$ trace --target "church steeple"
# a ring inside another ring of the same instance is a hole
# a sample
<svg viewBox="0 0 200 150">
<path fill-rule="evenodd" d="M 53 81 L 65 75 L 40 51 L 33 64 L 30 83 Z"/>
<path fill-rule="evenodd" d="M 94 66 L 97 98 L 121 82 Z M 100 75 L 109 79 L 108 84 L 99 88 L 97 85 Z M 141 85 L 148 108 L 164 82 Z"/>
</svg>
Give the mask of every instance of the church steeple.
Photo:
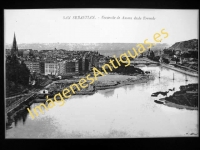
<svg viewBox="0 0 200 150">
<path fill-rule="evenodd" d="M 13 46 L 12 44 L 11 55 L 13 56 L 16 55 L 14 56 L 18 56 L 18 49 L 16 40 L 15 33 L 14 33 Z"/>
</svg>

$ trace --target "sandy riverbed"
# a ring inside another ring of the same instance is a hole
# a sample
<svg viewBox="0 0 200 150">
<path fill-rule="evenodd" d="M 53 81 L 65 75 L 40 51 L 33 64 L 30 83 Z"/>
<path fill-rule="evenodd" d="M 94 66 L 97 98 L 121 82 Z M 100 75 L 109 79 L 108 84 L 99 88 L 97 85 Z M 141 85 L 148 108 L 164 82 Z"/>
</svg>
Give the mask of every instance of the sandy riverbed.
<svg viewBox="0 0 200 150">
<path fill-rule="evenodd" d="M 109 75 L 98 77 L 97 83 L 95 83 L 96 87 L 97 90 L 101 90 L 115 88 L 120 87 L 125 85 L 129 85 L 138 83 L 142 83 L 147 82 L 152 79 L 154 79 L 154 77 L 153 76 L 145 75 L 138 75 L 134 76 L 126 75 L 120 75 L 117 74 L 113 75 Z M 118 84 L 117 85 L 113 85 L 113 83 L 117 83 L 118 81 Z"/>
<path fill-rule="evenodd" d="M 129 75 L 123 75 L 115 74 L 113 75 L 107 75 L 98 77 L 98 80 L 96 81 L 103 82 L 115 82 L 113 81 L 119 82 L 128 81 L 129 79 L 133 81 L 138 81 L 142 79 L 152 79 L 152 76 L 146 75 L 139 75 L 141 74 L 133 76 Z"/>
<path fill-rule="evenodd" d="M 92 85 L 95 85 L 96 90 L 112 89 L 115 88 L 127 85 L 131 85 L 132 84 L 148 82 L 148 81 L 153 79 L 155 78 L 151 75 L 140 75 L 142 74 L 134 75 L 128 75 L 112 74 L 108 74 L 103 76 L 98 76 L 97 79 Z M 71 84 L 75 83 L 79 81 L 79 79 L 66 79 L 62 80 L 54 81 L 46 87 L 47 89 L 53 86 L 54 88 L 54 83 L 58 83 Z M 82 89 L 83 92 L 83 90 L 86 92 L 86 96 L 87 94 L 88 89 L 86 87 L 86 89 Z"/>
</svg>

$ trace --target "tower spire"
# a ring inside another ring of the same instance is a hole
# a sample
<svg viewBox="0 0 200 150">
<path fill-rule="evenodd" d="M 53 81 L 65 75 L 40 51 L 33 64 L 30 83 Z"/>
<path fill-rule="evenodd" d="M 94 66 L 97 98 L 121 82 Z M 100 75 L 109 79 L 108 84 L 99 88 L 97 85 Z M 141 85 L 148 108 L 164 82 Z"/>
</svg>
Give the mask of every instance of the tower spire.
<svg viewBox="0 0 200 150">
<path fill-rule="evenodd" d="M 11 51 L 11 55 L 14 56 L 14 55 L 18 56 L 18 49 L 16 40 L 15 31 L 14 33 L 14 37 Z"/>
</svg>

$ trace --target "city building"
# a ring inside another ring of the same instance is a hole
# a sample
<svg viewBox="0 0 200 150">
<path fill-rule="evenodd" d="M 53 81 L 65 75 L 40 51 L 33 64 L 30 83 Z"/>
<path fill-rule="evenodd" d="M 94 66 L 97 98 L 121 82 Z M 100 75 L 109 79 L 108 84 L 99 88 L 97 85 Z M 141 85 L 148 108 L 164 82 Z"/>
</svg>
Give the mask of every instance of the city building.
<svg viewBox="0 0 200 150">
<path fill-rule="evenodd" d="M 170 64 L 176 64 L 177 60 L 178 59 L 174 56 L 175 57 L 172 57 L 169 63 Z"/>
<path fill-rule="evenodd" d="M 103 57 L 99 59 L 99 68 L 100 68 L 105 64 L 106 64 L 107 61 L 105 57 Z"/>
<path fill-rule="evenodd" d="M 84 56 L 83 54 L 82 63 L 82 71 L 84 72 L 88 70 L 89 63 L 87 58 L 86 60 L 86 58 L 89 53 L 90 52 L 85 52 Z"/>
<path fill-rule="evenodd" d="M 82 68 L 82 58 L 80 58 L 78 59 L 79 69 L 79 73 L 81 73 L 83 69 Z"/>
<path fill-rule="evenodd" d="M 96 68 L 99 66 L 99 61 L 100 57 L 99 56 L 95 56 L 94 58 L 94 62 L 93 63 Z"/>
<path fill-rule="evenodd" d="M 66 60 L 66 73 L 78 73 L 79 71 L 79 61 L 76 59 L 72 59 L 74 60 Z"/>
<path fill-rule="evenodd" d="M 43 74 L 48 75 L 50 74 L 51 75 L 58 75 L 58 70 L 59 66 L 57 62 L 50 61 L 48 62 L 49 61 L 45 62 L 45 73 Z"/>
<path fill-rule="evenodd" d="M 62 61 L 58 63 L 59 67 L 58 71 L 59 69 L 58 74 L 59 75 L 65 75 L 66 73 L 66 61 Z"/>
<path fill-rule="evenodd" d="M 40 61 L 39 65 L 39 69 L 41 74 L 45 74 L 45 62 L 44 61 Z"/>
<path fill-rule="evenodd" d="M 39 73 L 40 71 L 40 64 L 37 60 L 36 62 L 32 61 L 24 61 L 24 62 L 30 71 L 31 72 L 35 72 Z"/>
</svg>

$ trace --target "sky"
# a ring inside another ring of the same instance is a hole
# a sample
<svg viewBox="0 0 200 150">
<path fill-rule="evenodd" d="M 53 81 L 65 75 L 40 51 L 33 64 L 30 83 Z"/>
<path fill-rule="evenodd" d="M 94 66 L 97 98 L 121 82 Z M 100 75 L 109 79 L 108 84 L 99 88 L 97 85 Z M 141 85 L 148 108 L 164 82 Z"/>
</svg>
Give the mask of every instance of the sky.
<svg viewBox="0 0 200 150">
<path fill-rule="evenodd" d="M 198 18 L 199 13 L 198 10 L 180 9 L 110 9 L 4 9 L 4 38 L 5 44 L 12 44 L 14 33 L 15 33 L 18 44 L 25 43 L 142 43 L 146 38 L 150 42 L 154 42 L 153 37 L 155 33 L 160 33 L 163 28 L 168 33 L 168 37 L 164 38 L 161 34 L 162 41 L 160 42 L 171 44 L 181 41 L 193 39 L 198 39 L 199 28 L 199 22 Z M 72 19 L 74 16 L 92 16 L 96 19 Z M 120 17 L 120 19 L 102 19 L 106 17 Z M 150 18 L 155 18 L 155 20 L 143 20 L 143 17 Z M 135 20 L 134 17 L 140 17 L 142 20 Z M 124 17 L 132 17 L 132 19 L 121 19 Z M 71 19 L 63 19 L 70 15 Z"/>
</svg>

